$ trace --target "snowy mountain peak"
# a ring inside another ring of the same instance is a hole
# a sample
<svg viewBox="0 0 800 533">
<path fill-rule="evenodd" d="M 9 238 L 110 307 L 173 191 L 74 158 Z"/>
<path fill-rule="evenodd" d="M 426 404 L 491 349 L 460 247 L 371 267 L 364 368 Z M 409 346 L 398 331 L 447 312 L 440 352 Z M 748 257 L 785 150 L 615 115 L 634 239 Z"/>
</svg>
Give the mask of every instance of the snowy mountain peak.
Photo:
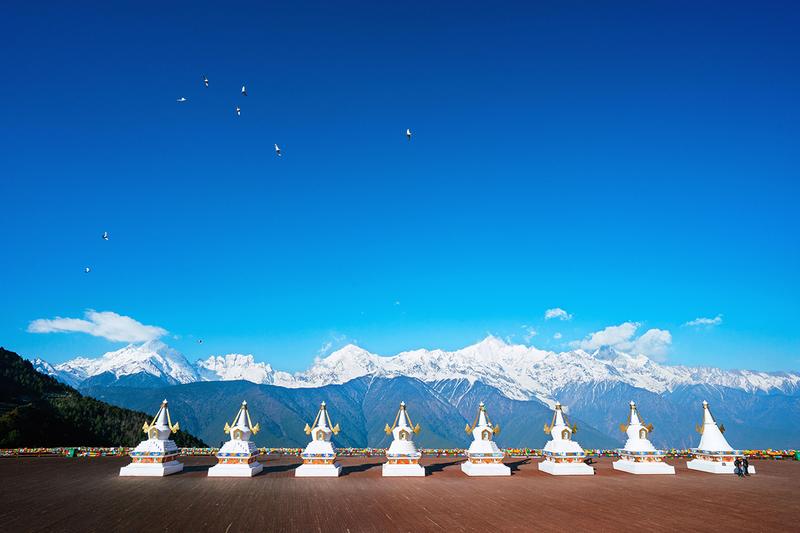
<svg viewBox="0 0 800 533">
<path fill-rule="evenodd" d="M 202 381 L 217 381 L 244 380 L 262 384 L 271 384 L 287 386 L 292 383 L 293 379 L 289 373 L 274 371 L 270 365 L 262 362 L 256 364 L 253 355 L 229 354 L 225 356 L 212 356 L 206 360 L 198 360 L 194 366 Z"/>
</svg>

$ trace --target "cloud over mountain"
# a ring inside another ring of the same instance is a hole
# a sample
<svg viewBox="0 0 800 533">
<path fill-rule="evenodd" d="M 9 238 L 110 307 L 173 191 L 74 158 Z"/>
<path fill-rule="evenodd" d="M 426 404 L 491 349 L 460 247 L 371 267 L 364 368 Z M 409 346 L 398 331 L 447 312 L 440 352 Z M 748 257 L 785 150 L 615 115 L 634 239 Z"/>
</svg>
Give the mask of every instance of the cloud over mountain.
<svg viewBox="0 0 800 533">
<path fill-rule="evenodd" d="M 594 351 L 604 347 L 611 347 L 627 353 L 636 354 L 642 354 L 657 362 L 665 362 L 668 358 L 668 348 L 672 341 L 672 337 L 669 331 L 656 329 L 650 329 L 638 338 L 633 337 L 641 323 L 626 322 L 618 326 L 610 326 L 601 331 L 590 334 L 588 338 L 581 341 L 572 341 L 569 347 L 582 349 L 588 351 Z"/>
<path fill-rule="evenodd" d="M 90 309 L 85 312 L 85 319 L 64 318 L 58 317 L 51 319 L 38 319 L 31 322 L 27 328 L 27 332 L 38 333 L 69 332 L 82 332 L 98 337 L 102 337 L 114 342 L 144 342 L 157 339 L 169 333 L 165 329 L 155 326 L 145 325 L 127 316 L 122 316 L 109 311 L 99 312 Z"/>
</svg>

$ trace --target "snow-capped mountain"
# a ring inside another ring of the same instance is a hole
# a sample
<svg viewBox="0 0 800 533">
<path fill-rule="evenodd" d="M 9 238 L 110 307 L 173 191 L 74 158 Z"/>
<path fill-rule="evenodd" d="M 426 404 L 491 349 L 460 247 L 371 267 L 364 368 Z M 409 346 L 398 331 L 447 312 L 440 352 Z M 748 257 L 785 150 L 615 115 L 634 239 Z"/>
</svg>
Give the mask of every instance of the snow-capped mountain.
<svg viewBox="0 0 800 533">
<path fill-rule="evenodd" d="M 708 384 L 740 389 L 752 393 L 758 391 L 792 394 L 800 389 L 800 374 L 791 372 L 769 373 L 701 367 L 671 366 L 659 365 L 643 355 L 634 356 L 604 347 L 591 355 L 582 350 L 559 353 L 505 343 L 503 340 L 490 336 L 480 343 L 457 351 L 421 350 L 406 352 L 390 357 L 380 357 L 358 347 L 350 345 L 317 362 L 312 368 L 295 376 L 296 386 L 321 386 L 329 384 L 340 384 L 365 375 L 375 375 L 382 377 L 409 376 L 429 383 L 441 381 L 465 379 L 471 383 L 478 381 L 499 389 L 509 398 L 522 400 L 537 398 L 551 404 L 555 391 L 568 385 L 605 381 L 620 382 L 659 394 L 687 385 Z"/>
<path fill-rule="evenodd" d="M 257 364 L 252 355 L 229 354 L 224 357 L 220 356 L 213 356 L 206 360 L 199 360 L 193 365 L 202 381 L 221 381 L 244 380 L 260 384 L 268 384 L 291 387 L 295 379 L 288 373 L 273 370 L 271 365 L 262 362 Z"/>
<path fill-rule="evenodd" d="M 34 361 L 35 368 L 73 386 L 85 386 L 86 380 L 99 376 L 104 376 L 103 385 L 118 384 L 123 378 L 133 376 L 149 376 L 156 379 L 148 383 L 155 384 L 172 385 L 200 381 L 198 373 L 180 352 L 157 340 L 152 340 L 138 346 L 131 344 L 120 350 L 108 353 L 97 359 L 79 358 L 60 364 L 52 366 L 41 360 Z"/>
<path fill-rule="evenodd" d="M 537 398 L 549 404 L 555 400 L 556 391 L 570 385 L 599 382 L 622 383 L 658 394 L 670 392 L 681 386 L 716 385 L 750 392 L 796 394 L 800 389 L 800 374 L 793 372 L 771 373 L 721 369 L 710 367 L 666 366 L 654 362 L 643 355 L 631 355 L 605 347 L 592 354 L 579 350 L 560 353 L 507 343 L 490 335 L 480 343 L 455 351 L 417 350 L 386 357 L 376 355 L 354 345 L 349 345 L 316 362 L 305 372 L 294 375 L 274 370 L 268 363 L 256 363 L 252 355 L 231 354 L 197 361 L 193 366 L 177 351 L 158 341 L 151 341 L 139 346 L 131 345 L 96 359 L 79 358 L 53 367 L 42 361 L 34 362 L 38 369 L 76 386 L 86 387 L 90 384 L 105 384 L 115 376 L 117 385 L 126 384 L 122 376 L 138 376 L 136 386 L 158 386 L 199 381 L 242 380 L 291 388 L 306 388 L 345 383 L 356 378 L 369 375 L 388 378 L 402 376 L 416 378 L 427 383 L 437 383 L 452 380 L 466 380 L 471 384 L 477 381 L 496 388 L 510 399 L 527 400 Z M 141 378 L 145 374 L 156 378 L 164 384 L 142 384 Z M 102 374 L 108 378 L 101 383 L 94 377 Z"/>
</svg>

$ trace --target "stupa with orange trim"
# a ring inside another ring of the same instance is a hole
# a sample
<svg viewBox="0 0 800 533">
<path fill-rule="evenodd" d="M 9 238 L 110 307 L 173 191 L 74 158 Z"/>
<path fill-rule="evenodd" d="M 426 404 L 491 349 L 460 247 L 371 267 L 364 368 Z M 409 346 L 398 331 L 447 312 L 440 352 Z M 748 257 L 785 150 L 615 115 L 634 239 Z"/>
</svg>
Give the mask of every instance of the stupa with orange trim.
<svg viewBox="0 0 800 533">
<path fill-rule="evenodd" d="M 183 464 L 177 461 L 179 449 L 173 441 L 168 439 L 172 431 L 177 431 L 179 427 L 178 423 L 172 424 L 167 406 L 169 402 L 165 399 L 153 420 L 150 424 L 145 422 L 142 429 L 148 436 L 148 440 L 142 441 L 130 454 L 133 463 L 120 469 L 120 476 L 134 476 L 163 477 L 183 470 Z"/>
<path fill-rule="evenodd" d="M 539 470 L 554 475 L 594 475 L 594 468 L 584 463 L 587 454 L 578 443 L 572 440 L 572 436 L 577 430 L 576 424 L 569 426 L 564 416 L 561 404 L 557 402 L 555 408 L 553 419 L 550 426 L 544 425 L 544 431 L 552 436 L 551 440 L 546 443 L 545 448 L 541 451 L 545 461 L 539 462 Z"/>
<path fill-rule="evenodd" d="M 393 435 L 394 439 L 386 453 L 387 461 L 382 467 L 382 475 L 387 477 L 404 476 L 425 476 L 425 468 L 418 463 L 422 453 L 417 450 L 413 440 L 413 435 L 418 434 L 420 430 L 419 423 L 415 428 L 412 424 L 406 408 L 405 402 L 401 402 L 400 408 L 392 427 L 387 424 L 384 432 Z"/>
<path fill-rule="evenodd" d="M 461 464 L 461 468 L 464 473 L 470 476 L 510 476 L 511 472 L 509 467 L 503 464 L 504 454 L 492 439 L 500 430 L 499 425 L 492 426 L 483 402 L 480 402 L 479 412 L 472 427 L 466 426 L 465 431 L 472 434 L 474 439 L 467 453 L 467 461 Z"/>
<path fill-rule="evenodd" d="M 295 477 L 337 477 L 341 474 L 342 466 L 336 462 L 337 451 L 331 440 L 331 435 L 339 432 L 338 424 L 331 428 L 331 424 L 324 400 L 312 427 L 307 424 L 305 428 L 305 433 L 312 436 L 312 440 L 302 453 L 303 464 L 295 470 Z"/>
<path fill-rule="evenodd" d="M 675 468 L 669 465 L 663 461 L 666 455 L 663 450 L 657 450 L 648 437 L 653 430 L 652 424 L 645 426 L 642 421 L 635 403 L 631 400 L 629 416 L 626 424 L 621 424 L 620 428 L 622 432 L 627 434 L 628 438 L 623 449 L 618 449 L 619 459 L 612 464 L 614 469 L 635 474 L 675 474 Z"/>
<path fill-rule="evenodd" d="M 230 435 L 230 440 L 224 444 L 217 454 L 218 464 L 209 469 L 208 477 L 252 477 L 263 470 L 263 465 L 257 461 L 258 450 L 254 442 L 249 439 L 259 431 L 258 424 L 252 425 L 247 407 L 247 402 L 243 401 L 232 426 L 225 424 L 224 431 Z"/>
</svg>

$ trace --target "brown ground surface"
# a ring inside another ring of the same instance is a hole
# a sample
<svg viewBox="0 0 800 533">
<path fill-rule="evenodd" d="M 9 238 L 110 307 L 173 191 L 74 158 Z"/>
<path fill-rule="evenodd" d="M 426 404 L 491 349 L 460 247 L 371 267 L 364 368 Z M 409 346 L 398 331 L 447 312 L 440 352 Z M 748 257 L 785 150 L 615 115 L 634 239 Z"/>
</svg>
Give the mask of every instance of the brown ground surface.
<svg viewBox="0 0 800 533">
<path fill-rule="evenodd" d="M 379 458 L 340 458 L 344 469 L 341 478 L 295 478 L 293 469 L 301 462 L 295 457 L 260 457 L 265 471 L 253 478 L 207 478 L 207 469 L 217 463 L 214 457 L 183 457 L 184 472 L 163 478 L 119 478 L 119 468 L 129 463 L 129 458 L 0 458 L 0 531 L 97 531 L 101 532 L 156 531 L 218 532 L 295 531 L 366 531 L 414 532 L 427 531 L 704 531 L 797 531 L 800 512 L 800 461 L 752 461 L 759 474 L 743 479 L 733 475 L 715 475 L 687 470 L 685 460 L 669 460 L 676 468 L 676 476 L 637 476 L 612 470 L 612 459 L 600 458 L 595 476 L 555 477 L 538 471 L 539 459 L 505 458 L 514 475 L 503 478 L 470 478 L 460 471 L 461 458 L 422 458 L 429 474 L 424 478 L 382 478 Z"/>
</svg>

